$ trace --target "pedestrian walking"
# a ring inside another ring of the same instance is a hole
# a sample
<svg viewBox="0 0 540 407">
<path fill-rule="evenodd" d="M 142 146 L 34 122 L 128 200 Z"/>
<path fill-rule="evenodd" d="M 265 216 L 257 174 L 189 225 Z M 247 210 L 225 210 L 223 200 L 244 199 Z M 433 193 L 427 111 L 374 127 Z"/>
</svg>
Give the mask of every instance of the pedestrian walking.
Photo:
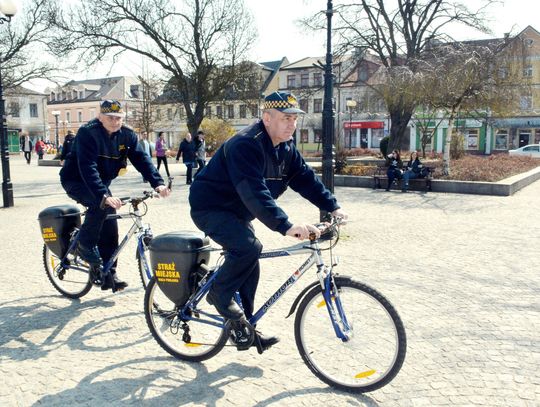
<svg viewBox="0 0 540 407">
<path fill-rule="evenodd" d="M 183 163 L 186 167 L 186 184 L 192 184 L 192 172 L 196 161 L 195 146 L 192 139 L 191 134 L 187 132 L 184 139 L 180 143 L 176 158 L 176 162 L 178 162 L 181 155 Z"/>
<path fill-rule="evenodd" d="M 168 167 L 167 157 L 168 153 L 168 148 L 167 143 L 165 140 L 165 136 L 164 132 L 159 132 L 158 137 L 155 148 L 157 161 L 157 167 L 158 173 L 162 162 L 163 163 L 166 171 L 167 176 L 170 177 L 170 173 Z"/>
<path fill-rule="evenodd" d="M 31 156 L 33 148 L 33 143 L 32 141 L 27 133 L 23 133 L 23 135 L 21 141 L 21 149 L 23 152 L 28 165 L 30 164 L 31 160 Z"/>
<path fill-rule="evenodd" d="M 205 135 L 203 131 L 199 130 L 196 135 L 194 139 L 195 153 L 196 157 L 196 161 L 198 168 L 195 177 L 202 171 L 206 164 L 206 150 Z"/>
</svg>

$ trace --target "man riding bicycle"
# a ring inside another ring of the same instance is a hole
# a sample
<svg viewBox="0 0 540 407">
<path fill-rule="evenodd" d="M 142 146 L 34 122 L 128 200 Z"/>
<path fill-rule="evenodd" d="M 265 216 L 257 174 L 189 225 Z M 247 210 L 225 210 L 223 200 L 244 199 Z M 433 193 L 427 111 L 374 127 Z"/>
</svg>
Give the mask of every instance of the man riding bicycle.
<svg viewBox="0 0 540 407">
<path fill-rule="evenodd" d="M 99 116 L 80 128 L 73 143 L 71 152 L 66 156 L 64 165 L 60 172 L 61 183 L 68 196 L 87 207 L 87 212 L 80 230 L 78 251 L 81 258 L 94 267 L 100 266 L 111 258 L 118 245 L 118 225 L 116 219 L 106 219 L 107 215 L 116 213 L 117 209 L 123 204 L 119 198 L 112 196 L 109 186 L 118 175 L 121 169 L 127 166 L 127 158 L 160 195 L 165 198 L 170 192 L 148 156 L 144 152 L 134 131 L 122 125 L 124 114 L 120 102 L 113 100 L 106 100 L 101 103 Z M 116 276 L 116 262 L 111 270 L 111 278 L 103 283 L 102 289 L 114 288 L 114 290 L 121 290 L 128 286 Z"/>
<path fill-rule="evenodd" d="M 275 92 L 265 98 L 262 119 L 240 132 L 221 146 L 207 165 L 194 180 L 190 190 L 191 215 L 195 225 L 225 249 L 225 260 L 207 296 L 208 300 L 224 318 L 236 321 L 251 317 L 254 309 L 254 300 L 259 278 L 259 256 L 263 246 L 255 235 L 251 222 L 255 217 L 272 230 L 303 240 L 308 238 L 310 233 L 320 234 L 319 230 L 310 224 L 293 224 L 275 201 L 289 186 L 320 209 L 346 218 L 334 197 L 319 180 L 311 168 L 307 166 L 292 140 L 300 110 L 296 98 L 288 92 Z M 278 342 L 278 338 L 257 333 L 260 344 L 266 349 Z M 244 311 L 233 300 L 233 294 L 239 291 Z"/>
</svg>

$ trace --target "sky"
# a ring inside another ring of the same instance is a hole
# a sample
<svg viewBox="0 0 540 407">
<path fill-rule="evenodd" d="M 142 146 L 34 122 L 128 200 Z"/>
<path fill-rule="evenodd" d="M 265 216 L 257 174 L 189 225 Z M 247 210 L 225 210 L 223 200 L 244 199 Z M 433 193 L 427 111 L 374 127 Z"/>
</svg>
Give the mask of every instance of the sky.
<svg viewBox="0 0 540 407">
<path fill-rule="evenodd" d="M 305 57 L 324 56 L 326 52 L 326 32 L 307 32 L 299 26 L 296 20 L 326 9 L 327 0 L 244 0 L 247 8 L 253 13 L 254 23 L 260 33 L 250 55 L 251 59 L 258 62 L 274 61 L 286 56 L 291 63 Z M 490 6 L 488 14 L 491 20 L 489 24 L 493 32 L 492 37 L 502 38 L 506 32 L 518 33 L 529 24 L 540 31 L 540 0 L 506 0 Z M 126 58 L 109 72 L 110 64 L 99 67 L 93 67 L 92 72 L 77 74 L 74 79 L 94 78 L 110 75 L 123 75 L 136 76 L 141 74 L 142 63 L 139 58 Z M 451 33 L 458 40 L 479 39 L 490 37 L 476 31 L 468 31 L 462 28 Z M 480 0 L 462 0 L 472 10 L 483 2 Z M 42 91 L 46 85 L 42 82 L 36 82 L 30 87 Z M 334 6 L 348 0 L 333 0 Z"/>
</svg>

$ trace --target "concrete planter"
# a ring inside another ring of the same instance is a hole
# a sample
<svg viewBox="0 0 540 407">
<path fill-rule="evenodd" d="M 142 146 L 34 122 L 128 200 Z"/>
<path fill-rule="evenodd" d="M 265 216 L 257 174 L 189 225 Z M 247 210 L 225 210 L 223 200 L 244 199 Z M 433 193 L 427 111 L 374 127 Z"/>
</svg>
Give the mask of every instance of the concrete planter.
<svg viewBox="0 0 540 407">
<path fill-rule="evenodd" d="M 532 183 L 540 179 L 540 166 L 525 173 L 516 175 L 497 182 L 458 181 L 448 180 L 439 180 L 435 179 L 431 181 L 432 188 L 432 192 L 439 192 L 469 194 L 489 195 L 500 196 L 509 196 Z M 373 188 L 373 176 L 357 176 L 335 175 L 334 182 L 334 186 Z"/>
<path fill-rule="evenodd" d="M 38 166 L 50 166 L 61 167 L 61 164 L 59 159 L 40 159 L 42 160 L 38 160 Z"/>
</svg>

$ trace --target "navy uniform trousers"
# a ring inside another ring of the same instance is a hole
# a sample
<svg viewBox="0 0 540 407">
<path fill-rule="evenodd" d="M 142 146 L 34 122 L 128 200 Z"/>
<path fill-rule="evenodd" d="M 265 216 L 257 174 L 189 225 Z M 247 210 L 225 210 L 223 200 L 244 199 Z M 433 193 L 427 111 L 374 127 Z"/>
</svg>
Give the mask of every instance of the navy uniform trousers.
<svg viewBox="0 0 540 407">
<path fill-rule="evenodd" d="M 250 221 L 239 218 L 235 213 L 228 211 L 192 211 L 191 216 L 196 226 L 222 247 L 225 251 L 225 259 L 211 289 L 217 297 L 228 303 L 237 290 L 239 292 L 245 314 L 248 319 L 253 315 L 254 307 L 254 300 L 260 274 L 259 257 L 262 250 L 262 245 L 255 235 L 253 226 Z"/>
<path fill-rule="evenodd" d="M 106 220 L 107 215 L 117 213 L 114 208 L 107 206 L 103 209 L 99 208 L 99 203 L 96 205 L 94 197 L 84 183 L 74 182 L 66 182 L 62 184 L 68 196 L 88 208 L 80 229 L 79 238 L 79 243 L 88 249 L 97 245 L 104 264 L 105 265 L 109 260 L 118 246 L 118 224 L 116 219 L 112 219 Z"/>
</svg>

